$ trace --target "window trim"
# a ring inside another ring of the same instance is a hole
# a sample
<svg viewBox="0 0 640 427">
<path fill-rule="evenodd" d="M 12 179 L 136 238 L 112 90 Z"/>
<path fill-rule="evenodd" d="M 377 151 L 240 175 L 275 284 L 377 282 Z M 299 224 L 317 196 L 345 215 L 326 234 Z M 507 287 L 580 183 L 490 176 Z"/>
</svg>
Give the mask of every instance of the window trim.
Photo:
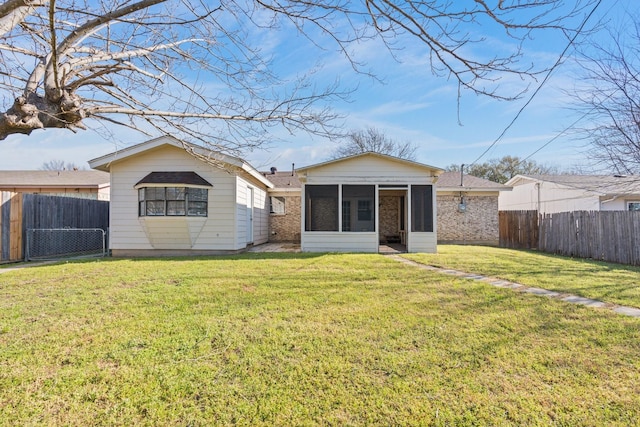
<svg viewBox="0 0 640 427">
<path fill-rule="evenodd" d="M 164 217 L 162 218 L 172 217 L 183 218 L 181 217 L 204 218 L 208 217 L 209 193 L 209 188 L 205 186 L 195 185 L 179 185 L 157 184 L 156 183 L 148 185 L 140 184 L 134 187 L 138 192 L 138 217 Z M 164 188 L 164 199 L 146 199 L 146 188 L 152 188 L 156 189 L 160 188 Z M 164 205 L 162 210 L 162 214 L 148 214 L 147 202 L 150 201 L 158 202 L 162 201 Z M 170 199 L 167 197 L 168 189 L 175 189 L 173 188 L 183 189 L 184 193 L 184 199 Z M 201 200 L 199 196 L 196 200 L 190 200 L 189 194 L 189 189 L 194 189 L 205 190 L 206 200 Z M 182 214 L 169 214 L 169 202 L 183 202 L 183 209 L 180 210 Z M 203 214 L 189 214 L 194 211 L 193 204 L 202 204 L 204 209 L 195 210 L 195 212 L 203 212 Z"/>
<path fill-rule="evenodd" d="M 269 211 L 270 215 L 278 216 L 279 215 L 286 215 L 287 212 L 286 207 L 287 203 L 286 198 L 285 196 L 276 196 L 272 195 L 270 196 L 269 197 Z M 274 211 L 273 209 L 274 203 L 273 205 L 272 201 L 274 198 L 279 199 L 281 199 L 282 203 L 282 211 Z"/>
<path fill-rule="evenodd" d="M 632 212 L 634 212 L 638 210 L 634 210 L 630 209 L 631 205 L 633 204 L 633 205 L 637 204 L 640 205 L 640 200 L 627 200 L 626 203 L 626 210 Z"/>
</svg>

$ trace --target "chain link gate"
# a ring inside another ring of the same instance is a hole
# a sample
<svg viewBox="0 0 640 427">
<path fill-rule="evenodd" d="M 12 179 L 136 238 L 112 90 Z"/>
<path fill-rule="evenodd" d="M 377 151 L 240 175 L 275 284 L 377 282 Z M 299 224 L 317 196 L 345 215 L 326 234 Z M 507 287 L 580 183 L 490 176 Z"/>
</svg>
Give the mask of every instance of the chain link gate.
<svg viewBox="0 0 640 427">
<path fill-rule="evenodd" d="M 53 228 L 49 229 L 28 229 L 26 233 L 25 261 L 58 259 L 65 257 L 94 256 L 105 256 L 107 251 L 106 236 L 105 230 L 97 228 Z"/>
</svg>

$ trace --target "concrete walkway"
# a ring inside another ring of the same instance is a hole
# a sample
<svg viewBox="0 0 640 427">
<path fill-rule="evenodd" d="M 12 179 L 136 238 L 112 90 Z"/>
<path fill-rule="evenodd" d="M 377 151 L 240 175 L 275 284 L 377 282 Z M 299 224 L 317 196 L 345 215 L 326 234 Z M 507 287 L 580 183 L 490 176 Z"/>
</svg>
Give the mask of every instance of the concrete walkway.
<svg viewBox="0 0 640 427">
<path fill-rule="evenodd" d="M 419 263 L 402 257 L 397 255 L 389 255 L 390 258 L 402 263 L 427 270 L 466 279 L 484 282 L 496 287 L 511 289 L 516 291 L 534 294 L 564 301 L 569 303 L 582 305 L 594 308 L 603 308 L 608 309 L 620 314 L 636 318 L 640 318 L 640 309 L 635 307 L 623 306 L 591 299 L 574 295 L 552 291 L 540 288 L 531 287 L 517 283 L 495 278 L 479 275 L 472 274 L 456 270 L 436 267 Z"/>
</svg>

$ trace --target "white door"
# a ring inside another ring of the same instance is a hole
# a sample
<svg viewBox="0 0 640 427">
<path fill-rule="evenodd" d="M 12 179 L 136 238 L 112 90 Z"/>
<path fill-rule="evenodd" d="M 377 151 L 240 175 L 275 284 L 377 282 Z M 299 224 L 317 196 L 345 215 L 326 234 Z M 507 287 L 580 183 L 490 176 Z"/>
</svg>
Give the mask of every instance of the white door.
<svg viewBox="0 0 640 427">
<path fill-rule="evenodd" d="M 246 218 L 246 237 L 247 235 L 246 244 L 252 244 L 254 239 L 253 234 L 253 219 L 254 193 L 254 189 L 250 187 L 247 187 L 247 195 Z"/>
</svg>

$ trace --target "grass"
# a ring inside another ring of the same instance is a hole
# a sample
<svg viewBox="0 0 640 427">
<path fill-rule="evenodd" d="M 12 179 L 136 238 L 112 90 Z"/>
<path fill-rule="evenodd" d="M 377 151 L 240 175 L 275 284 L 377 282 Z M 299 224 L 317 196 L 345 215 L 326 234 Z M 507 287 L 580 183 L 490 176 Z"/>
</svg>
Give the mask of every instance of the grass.
<svg viewBox="0 0 640 427">
<path fill-rule="evenodd" d="M 437 254 L 406 254 L 405 257 L 421 263 L 495 277 L 527 285 L 586 297 L 617 304 L 640 307 L 640 267 L 629 266 L 583 259 L 575 259 L 532 251 L 523 251 L 491 247 L 440 245 Z"/>
<path fill-rule="evenodd" d="M 640 320 L 596 310 L 424 271 L 378 255 L 245 254 L 241 256 L 186 260 L 96 260 L 29 268 L 0 274 L 0 425 L 474 425 L 632 425 L 640 423 Z"/>
</svg>

